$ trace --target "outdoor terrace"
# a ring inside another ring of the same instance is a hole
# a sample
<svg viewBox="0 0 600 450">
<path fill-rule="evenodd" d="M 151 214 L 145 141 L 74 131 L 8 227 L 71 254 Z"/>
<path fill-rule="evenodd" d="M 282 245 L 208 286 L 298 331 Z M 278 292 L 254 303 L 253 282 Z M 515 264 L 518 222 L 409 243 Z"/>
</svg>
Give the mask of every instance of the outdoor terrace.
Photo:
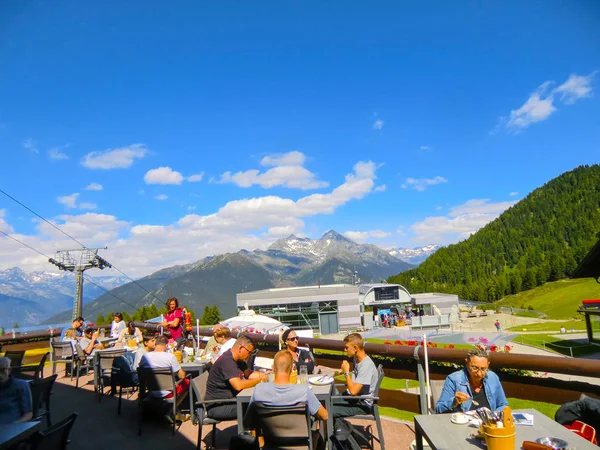
<svg viewBox="0 0 600 450">
<path fill-rule="evenodd" d="M 133 449 L 165 444 L 176 445 L 180 448 L 195 448 L 197 429 L 191 422 L 184 423 L 175 437 L 171 437 L 169 425 L 161 419 L 154 423 L 145 424 L 142 436 L 137 436 L 138 413 L 136 395 L 124 401 L 122 416 L 117 416 L 117 398 L 105 397 L 99 404 L 93 389 L 93 375 L 82 377 L 79 389 L 75 389 L 73 382 L 61 376 L 57 382 L 52 400 L 53 422 L 65 417 L 74 411 L 80 414 L 72 433 L 72 442 L 86 445 L 90 448 L 100 448 L 112 444 L 126 445 Z M 565 402 L 578 399 L 581 393 L 600 398 L 600 361 L 574 358 L 499 353 L 493 356 L 492 367 L 499 375 L 508 398 L 546 402 L 559 405 Z M 383 364 L 387 378 L 399 380 L 403 379 L 418 380 L 419 392 L 424 393 L 424 347 L 388 345 L 367 343 L 366 348 L 377 364 Z M 425 396 L 392 388 L 380 390 L 380 405 L 407 412 L 406 416 L 410 420 L 410 413 L 419 413 L 426 409 Z M 462 366 L 466 351 L 438 348 L 430 348 L 428 352 L 430 379 L 443 379 L 458 366 Z M 338 369 L 343 358 L 343 343 L 339 340 L 315 339 L 302 339 L 314 350 L 318 363 L 325 368 Z M 387 449 L 407 449 L 414 436 L 412 424 L 384 418 L 383 427 Z M 271 357 L 277 351 L 276 336 L 253 335 L 258 342 L 261 356 Z M 225 422 L 218 427 L 222 432 L 218 434 L 217 448 L 227 448 L 230 437 L 236 433 L 237 427 L 235 422 Z M 47 348 L 48 340 L 35 342 L 6 345 L 4 349 L 37 349 L 37 357 L 26 357 L 26 363 L 32 363 L 41 356 L 42 348 Z M 552 377 L 552 373 L 580 377 L 582 381 L 567 381 Z M 523 375 L 523 371 L 548 372 L 548 378 L 539 378 Z M 211 436 L 209 427 L 205 427 L 203 434 L 206 443 Z M 6 344 L 10 344 L 10 338 L 0 338 Z M 29 335 L 28 341 L 36 337 Z M 50 374 L 47 366 L 45 375 Z M 206 335 L 211 333 L 200 331 Z"/>
</svg>

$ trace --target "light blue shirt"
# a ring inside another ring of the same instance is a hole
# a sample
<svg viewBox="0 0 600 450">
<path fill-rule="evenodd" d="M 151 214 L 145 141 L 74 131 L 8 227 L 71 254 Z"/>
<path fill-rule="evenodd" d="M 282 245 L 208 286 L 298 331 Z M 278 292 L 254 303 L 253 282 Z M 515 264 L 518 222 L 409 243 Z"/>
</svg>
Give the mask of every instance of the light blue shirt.
<svg viewBox="0 0 600 450">
<path fill-rule="evenodd" d="M 31 391 L 29 385 L 26 381 L 15 378 L 11 376 L 7 382 L 0 384 L 0 424 L 10 424 L 16 422 L 24 414 L 32 411 L 32 402 Z"/>
<path fill-rule="evenodd" d="M 440 398 L 435 407 L 436 413 L 442 413 L 461 410 L 460 411 L 465 412 L 470 410 L 474 394 L 469 383 L 467 369 L 465 368 L 449 375 L 446 379 Z M 483 380 L 483 384 L 487 400 L 492 410 L 502 410 L 508 403 L 499 379 L 497 375 L 493 372 L 488 370 Z M 470 398 L 459 406 L 453 409 L 452 407 L 454 403 L 456 392 L 463 392 L 468 394 Z"/>
<path fill-rule="evenodd" d="M 300 402 L 305 402 L 311 415 L 315 415 L 321 407 L 321 403 L 312 392 L 307 384 L 293 384 L 281 385 L 269 382 L 270 383 L 260 383 L 256 385 L 250 402 L 261 402 L 268 406 L 288 406 Z"/>
</svg>

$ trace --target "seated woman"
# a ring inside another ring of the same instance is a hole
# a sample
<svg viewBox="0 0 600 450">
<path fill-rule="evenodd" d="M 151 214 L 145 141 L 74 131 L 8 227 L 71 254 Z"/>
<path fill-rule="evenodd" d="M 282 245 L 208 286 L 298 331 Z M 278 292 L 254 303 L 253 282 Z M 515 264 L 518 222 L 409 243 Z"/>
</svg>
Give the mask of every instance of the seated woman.
<svg viewBox="0 0 600 450">
<path fill-rule="evenodd" d="M 502 410 L 508 403 L 499 379 L 497 375 L 489 370 L 490 360 L 490 355 L 488 351 L 480 347 L 476 347 L 468 351 L 466 359 L 466 368 L 449 375 L 446 379 L 440 398 L 435 407 L 437 413 L 455 412 L 459 411 L 464 412 L 477 409 L 483 407 L 487 407 L 491 410 Z"/>
<path fill-rule="evenodd" d="M 135 327 L 132 321 L 129 321 L 124 329 L 120 332 L 116 345 L 120 344 L 125 345 L 127 344 L 125 336 L 133 336 L 132 339 L 136 339 L 137 343 L 142 342 L 143 338 L 142 332 L 139 328 Z"/>
<path fill-rule="evenodd" d="M 231 349 L 235 343 L 236 339 L 232 337 L 229 328 L 225 327 L 221 327 L 215 331 L 214 336 L 216 341 L 220 346 L 219 352 L 214 358 L 213 363 L 217 361 L 226 351 Z"/>
<path fill-rule="evenodd" d="M 291 329 L 287 329 L 282 335 L 282 343 L 289 352 L 291 353 L 293 361 L 295 364 L 298 371 L 301 366 L 307 366 L 307 374 L 313 374 L 315 363 L 311 354 L 309 351 L 302 349 L 298 349 L 299 343 L 299 339 L 295 331 Z"/>
</svg>

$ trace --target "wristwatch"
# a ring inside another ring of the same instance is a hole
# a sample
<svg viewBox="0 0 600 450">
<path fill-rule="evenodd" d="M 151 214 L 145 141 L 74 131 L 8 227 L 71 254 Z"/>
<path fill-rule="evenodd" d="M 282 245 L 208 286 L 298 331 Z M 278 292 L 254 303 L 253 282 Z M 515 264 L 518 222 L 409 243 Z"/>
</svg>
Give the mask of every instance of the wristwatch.
<svg viewBox="0 0 600 450">
<path fill-rule="evenodd" d="M 343 375 L 346 377 L 350 376 L 350 373 L 349 372 L 345 372 Z"/>
</svg>

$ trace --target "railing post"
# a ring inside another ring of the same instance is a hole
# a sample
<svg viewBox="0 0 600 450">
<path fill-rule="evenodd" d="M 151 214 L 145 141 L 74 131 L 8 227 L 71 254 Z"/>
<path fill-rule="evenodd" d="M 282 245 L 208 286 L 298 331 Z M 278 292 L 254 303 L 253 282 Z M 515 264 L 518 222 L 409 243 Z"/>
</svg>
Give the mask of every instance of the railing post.
<svg viewBox="0 0 600 450">
<path fill-rule="evenodd" d="M 53 333 L 53 329 L 54 328 L 50 327 L 50 332 L 49 334 L 50 338 L 49 342 L 50 356 L 50 367 L 53 367 L 53 354 L 52 347 Z M 43 377 L 43 367 L 42 369 L 42 379 Z"/>
<path fill-rule="evenodd" d="M 414 350 L 414 358 L 417 363 L 417 378 L 419 382 L 419 386 L 420 404 L 421 414 L 428 414 L 427 405 L 427 400 L 426 396 L 427 394 L 425 382 L 426 382 L 425 376 L 425 372 L 423 366 L 423 361 L 421 361 L 418 354 L 419 346 L 416 346 Z"/>
</svg>

